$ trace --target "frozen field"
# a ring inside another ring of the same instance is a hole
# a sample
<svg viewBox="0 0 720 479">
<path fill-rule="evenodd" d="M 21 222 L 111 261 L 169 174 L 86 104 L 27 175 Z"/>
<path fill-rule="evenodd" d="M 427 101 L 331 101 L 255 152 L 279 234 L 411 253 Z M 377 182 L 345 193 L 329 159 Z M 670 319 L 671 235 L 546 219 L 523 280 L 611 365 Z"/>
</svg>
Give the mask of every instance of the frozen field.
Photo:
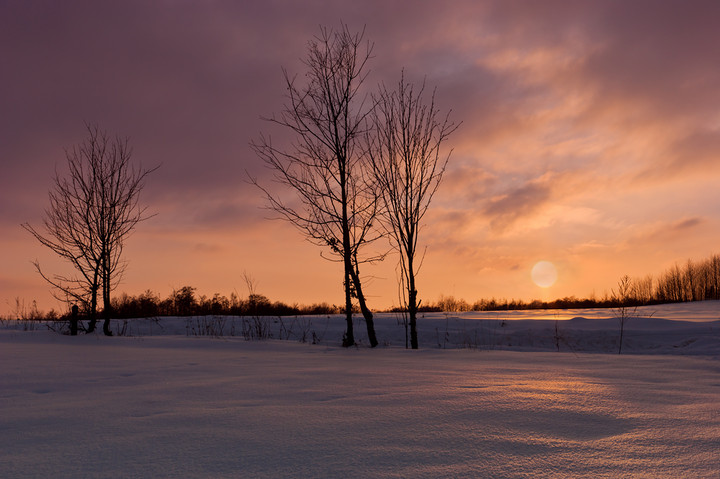
<svg viewBox="0 0 720 479">
<path fill-rule="evenodd" d="M 393 314 L 378 317 L 379 348 L 338 348 L 342 320 L 323 317 L 270 320 L 273 340 L 245 341 L 238 318 L 183 318 L 117 323 L 133 336 L 108 338 L 96 335 L 71 337 L 40 329 L 28 331 L 9 321 L 0 326 L 0 469 L 2 477 L 258 477 L 398 477 L 669 477 L 718 478 L 720 473 L 720 306 L 714 301 L 694 304 L 654 307 L 628 323 L 622 356 L 617 354 L 618 321 L 599 310 L 550 313 L 543 321 L 523 312 L 427 316 L 421 320 L 421 351 L 404 350 L 404 329 Z M 201 326 L 220 328 L 223 335 L 202 336 Z M 365 338 L 364 323 L 356 323 L 357 339 Z M 311 339 L 314 331 L 317 345 L 297 341 Z"/>
</svg>

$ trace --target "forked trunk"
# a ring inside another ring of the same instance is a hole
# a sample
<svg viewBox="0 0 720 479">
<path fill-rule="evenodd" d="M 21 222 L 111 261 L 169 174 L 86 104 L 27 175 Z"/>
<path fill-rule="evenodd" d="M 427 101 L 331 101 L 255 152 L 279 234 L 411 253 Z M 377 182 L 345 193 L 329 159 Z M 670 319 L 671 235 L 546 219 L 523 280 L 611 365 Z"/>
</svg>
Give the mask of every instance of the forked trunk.
<svg viewBox="0 0 720 479">
<path fill-rule="evenodd" d="M 345 303 L 346 323 L 346 332 L 343 338 L 343 347 L 350 347 L 355 345 L 352 312 L 352 286 L 351 281 L 353 272 L 352 253 L 350 242 L 350 234 L 348 216 L 347 177 L 345 156 L 340 152 L 336 152 L 340 179 L 342 216 L 341 217 L 342 221 L 341 225 L 342 229 L 342 251 L 344 270 Z"/>
</svg>

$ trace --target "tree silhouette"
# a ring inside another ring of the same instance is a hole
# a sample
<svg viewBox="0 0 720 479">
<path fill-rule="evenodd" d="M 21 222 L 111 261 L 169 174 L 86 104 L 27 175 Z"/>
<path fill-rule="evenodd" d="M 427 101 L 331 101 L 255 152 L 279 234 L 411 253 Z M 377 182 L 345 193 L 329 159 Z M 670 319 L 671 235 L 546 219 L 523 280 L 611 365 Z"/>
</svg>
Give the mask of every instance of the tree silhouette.
<svg viewBox="0 0 720 479">
<path fill-rule="evenodd" d="M 614 312 L 616 317 L 619 321 L 620 325 L 620 333 L 618 347 L 618 354 L 621 354 L 625 327 L 628 320 L 637 316 L 637 306 L 633 305 L 632 288 L 632 281 L 628 275 L 624 275 L 618 282 L 617 290 L 612 290 L 612 300 L 615 305 Z"/>
<path fill-rule="evenodd" d="M 401 298 L 409 316 L 411 348 L 418 349 L 416 320 L 419 303 L 417 298 L 416 277 L 422 262 L 417 250 L 421 221 L 440 183 L 450 155 L 440 156 L 440 145 L 459 126 L 449 121 L 449 113 L 443 118 L 435 106 L 434 91 L 427 103 L 424 99 L 424 84 L 416 91 L 412 84 L 406 82 L 403 73 L 395 91 L 389 91 L 382 85 L 375 100 L 376 106 L 372 114 L 373 129 L 367 136 L 374 182 L 382 200 L 382 218 L 384 226 L 400 256 Z"/>
<path fill-rule="evenodd" d="M 359 90 L 366 77 L 366 66 L 371 54 L 372 46 L 363 40 L 364 32 L 352 34 L 344 24 L 338 32 L 322 27 L 319 36 L 308 43 L 306 82 L 302 84 L 283 70 L 287 91 L 287 101 L 283 112 L 266 120 L 294 132 L 295 142 L 287 150 L 274 146 L 269 136 L 262 135 L 251 145 L 257 154 L 274 173 L 274 180 L 296 192 L 297 202 L 288 202 L 251 179 L 265 194 L 270 208 L 299 229 L 311 242 L 329 249 L 330 259 L 343 263 L 343 279 L 347 328 L 343 342 L 344 347 L 355 344 L 352 316 L 352 299 L 357 298 L 366 321 L 369 342 L 372 347 L 377 345 L 372 314 L 366 304 L 361 282 L 359 267 L 361 263 L 377 260 L 380 256 L 364 257 L 360 250 L 379 236 L 372 229 L 378 206 L 376 191 L 364 177 L 366 159 L 361 142 L 369 109 Z"/>
<path fill-rule="evenodd" d="M 110 335 L 109 320 L 112 313 L 111 293 L 121 278 L 126 265 L 121 260 L 125 240 L 139 222 L 145 218 L 145 208 L 139 205 L 139 195 L 147 175 L 156 169 L 144 169 L 131 164 L 132 151 L 127 139 L 111 138 L 96 125 L 86 125 L 88 136 L 83 142 L 66 151 L 68 177 L 61 177 L 56 173 L 54 179 L 54 187 L 49 193 L 50 206 L 46 209 L 41 231 L 26 223 L 21 225 L 41 243 L 73 266 L 76 275 L 45 275 L 38 261 L 33 262 L 40 275 L 54 287 L 56 298 L 70 303 L 80 302 L 90 317 L 89 332 L 94 330 L 97 319 L 98 294 L 103 295 L 104 333 Z"/>
</svg>

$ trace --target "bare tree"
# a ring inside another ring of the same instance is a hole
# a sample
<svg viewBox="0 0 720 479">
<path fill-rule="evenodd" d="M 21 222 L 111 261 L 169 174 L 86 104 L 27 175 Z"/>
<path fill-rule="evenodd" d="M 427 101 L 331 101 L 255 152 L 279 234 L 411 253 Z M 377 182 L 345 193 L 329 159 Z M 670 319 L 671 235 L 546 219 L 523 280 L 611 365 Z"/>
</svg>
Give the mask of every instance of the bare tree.
<svg viewBox="0 0 720 479">
<path fill-rule="evenodd" d="M 96 125 L 87 125 L 88 137 L 81 143 L 66 152 L 68 177 L 61 177 L 56 171 L 53 189 L 49 192 L 50 206 L 46 209 L 41 231 L 26 223 L 21 225 L 42 244 L 70 263 L 75 271 L 74 275 L 46 275 L 36 260 L 34 264 L 40 275 L 55 288 L 55 297 L 69 303 L 80 302 L 90 317 L 89 332 L 94 330 L 97 318 L 98 292 L 103 296 L 104 333 L 110 335 L 109 320 L 112 313 L 111 294 L 124 273 L 125 263 L 121 260 L 124 242 L 139 221 L 145 219 L 146 208 L 140 206 L 139 198 L 146 176 L 157 168 L 147 169 L 132 166 L 131 160 L 132 152 L 127 139 L 111 138 Z"/>
<path fill-rule="evenodd" d="M 619 340 L 618 353 L 621 354 L 622 349 L 624 332 L 625 326 L 628 320 L 637 316 L 637 306 L 633 306 L 633 288 L 631 279 L 628 275 L 624 275 L 618 282 L 617 290 L 612 290 L 612 300 L 615 305 L 614 312 L 616 317 L 620 323 L 620 335 Z"/>
<path fill-rule="evenodd" d="M 713 255 L 707 260 L 708 276 L 708 293 L 707 299 L 712 299 L 716 300 L 720 299 L 720 255 Z"/>
<path fill-rule="evenodd" d="M 379 256 L 364 257 L 360 252 L 361 248 L 378 237 L 371 228 L 378 208 L 375 191 L 363 177 L 365 157 L 361 142 L 369 109 L 359 89 L 366 77 L 366 65 L 371 55 L 372 45 L 363 40 L 364 32 L 352 34 L 344 24 L 338 32 L 322 27 L 320 35 L 308 43 L 306 83 L 302 84 L 283 70 L 288 93 L 285 108 L 279 115 L 265 119 L 294 133 L 296 140 L 289 149 L 276 148 L 268 135 L 250 144 L 257 154 L 274 173 L 274 179 L 297 193 L 298 203 L 289 203 L 252 180 L 265 194 L 270 208 L 299 229 L 312 243 L 329 248 L 331 259 L 342 263 L 347 328 L 343 342 L 346 347 L 355 344 L 352 317 L 352 299 L 357 298 L 366 321 L 370 346 L 377 346 L 372 313 L 367 307 L 361 284 L 359 266 L 362 262 L 377 260 Z"/>
<path fill-rule="evenodd" d="M 416 320 L 419 303 L 417 297 L 416 278 L 422 263 L 422 257 L 418 258 L 418 242 L 421 221 L 440 183 L 451 152 L 441 156 L 440 146 L 459 125 L 449 121 L 449 111 L 443 118 L 435 105 L 434 91 L 427 103 L 424 98 L 424 83 L 417 91 L 411 83 L 406 83 L 403 72 L 396 91 L 389 91 L 381 85 L 372 116 L 374 130 L 367 134 L 368 150 L 371 160 L 373 179 L 382 199 L 384 226 L 400 256 L 401 298 L 409 316 L 411 348 L 418 349 Z"/>
<path fill-rule="evenodd" d="M 642 304 L 649 304 L 653 298 L 653 279 L 652 275 L 647 275 L 642 278 L 637 278 L 632 281 L 632 296 L 637 303 Z"/>
</svg>

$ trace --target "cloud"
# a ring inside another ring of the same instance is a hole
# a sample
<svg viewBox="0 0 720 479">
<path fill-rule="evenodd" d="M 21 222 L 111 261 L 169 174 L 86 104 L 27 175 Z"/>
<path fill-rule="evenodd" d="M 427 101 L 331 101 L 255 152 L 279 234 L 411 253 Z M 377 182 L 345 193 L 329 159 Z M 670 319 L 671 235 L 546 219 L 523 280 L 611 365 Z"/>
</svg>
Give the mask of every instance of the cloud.
<svg viewBox="0 0 720 479">
<path fill-rule="evenodd" d="M 535 182 L 529 182 L 524 185 L 499 197 L 490 200 L 489 205 L 484 209 L 484 214 L 490 217 L 490 222 L 493 228 L 500 230 L 504 230 L 516 221 L 535 213 L 548 203 L 551 198 L 551 188 L 546 184 Z"/>
<path fill-rule="evenodd" d="M 212 243 L 198 243 L 194 246 L 193 250 L 199 253 L 205 253 L 209 254 L 220 253 L 224 250 L 220 245 Z"/>
<path fill-rule="evenodd" d="M 635 230 L 624 243 L 624 248 L 633 248 L 637 246 L 648 248 L 657 248 L 659 244 L 668 246 L 683 240 L 691 235 L 700 231 L 706 226 L 708 222 L 706 218 L 698 217 L 689 217 L 671 221 L 655 221 L 639 225 L 632 229 Z M 688 257 L 696 253 L 693 251 L 689 251 Z"/>
<path fill-rule="evenodd" d="M 685 231 L 700 225 L 705 221 L 704 219 L 695 217 L 696 218 L 690 218 L 682 220 L 670 225 L 669 230 L 675 232 L 687 232 Z"/>
<path fill-rule="evenodd" d="M 655 171 L 651 170 L 647 174 L 665 175 L 669 172 L 679 173 L 702 174 L 717 173 L 720 163 L 720 128 L 718 129 L 697 129 L 692 131 L 672 144 L 665 164 L 655 165 Z"/>
</svg>

